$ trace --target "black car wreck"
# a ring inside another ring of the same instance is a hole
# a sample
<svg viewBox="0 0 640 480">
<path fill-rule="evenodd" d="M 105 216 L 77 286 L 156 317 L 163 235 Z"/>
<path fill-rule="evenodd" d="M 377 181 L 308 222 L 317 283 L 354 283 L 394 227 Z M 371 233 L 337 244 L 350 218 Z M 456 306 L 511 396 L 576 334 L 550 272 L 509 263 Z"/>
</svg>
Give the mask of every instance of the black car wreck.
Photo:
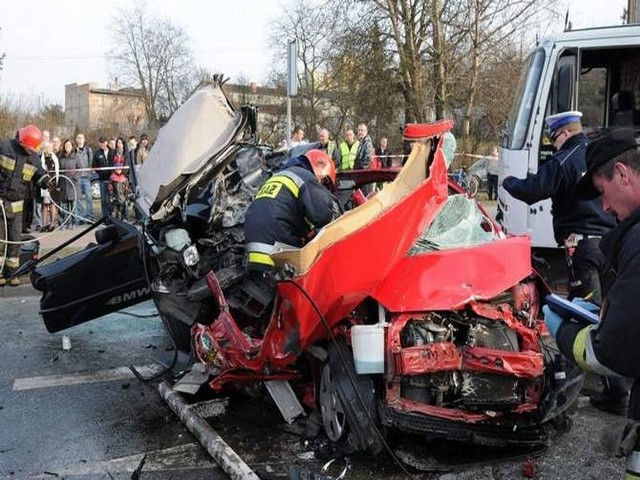
<svg viewBox="0 0 640 480">
<path fill-rule="evenodd" d="M 373 452 L 382 449 L 381 428 L 422 435 L 426 439 L 443 439 L 499 447 L 545 445 L 549 426 L 564 419 L 582 384 L 583 375 L 562 360 L 543 325 L 540 304 L 549 290 L 530 265 L 530 242 L 525 238 L 507 238 L 476 201 L 448 182 L 442 142 L 452 123 L 444 121 L 405 129 L 405 137 L 416 145 L 402 170 L 345 172 L 338 176 L 338 206 L 349 211 L 329 224 L 304 248 L 275 255 L 283 274 L 275 301 L 246 275 L 243 225 L 244 215 L 256 192 L 288 156 L 256 141 L 256 108 L 234 109 L 217 82 L 201 87 L 163 127 L 149 157 L 139 171 L 136 206 L 146 216 L 143 226 L 106 218 L 95 230 L 96 243 L 77 253 L 33 270 L 32 285 L 42 293 L 41 311 L 47 330 L 54 333 L 152 298 L 177 351 L 188 352 L 212 390 L 254 391 L 278 388 L 302 413 L 317 412 L 330 441 Z M 379 364 L 369 372 L 359 364 L 354 345 L 362 332 L 372 332 L 380 343 Z M 362 255 L 362 244 L 383 238 L 387 247 Z M 273 304 L 269 323 L 262 331 L 254 325 Z M 359 189 L 366 184 L 372 192 L 367 200 Z M 340 275 L 340 281 L 326 284 L 331 275 Z M 281 410 L 287 422 L 296 417 Z"/>
</svg>

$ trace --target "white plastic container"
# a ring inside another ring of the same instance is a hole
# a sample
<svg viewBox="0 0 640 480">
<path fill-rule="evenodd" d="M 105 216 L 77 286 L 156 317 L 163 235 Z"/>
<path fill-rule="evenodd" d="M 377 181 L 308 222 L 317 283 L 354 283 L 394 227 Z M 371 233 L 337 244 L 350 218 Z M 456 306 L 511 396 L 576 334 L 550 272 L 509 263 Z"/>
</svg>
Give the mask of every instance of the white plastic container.
<svg viewBox="0 0 640 480">
<path fill-rule="evenodd" d="M 373 374 L 384 373 L 384 343 L 385 331 L 384 324 L 376 324 L 374 325 L 356 325 L 351 328 L 351 337 L 355 367 L 357 374 Z"/>
</svg>

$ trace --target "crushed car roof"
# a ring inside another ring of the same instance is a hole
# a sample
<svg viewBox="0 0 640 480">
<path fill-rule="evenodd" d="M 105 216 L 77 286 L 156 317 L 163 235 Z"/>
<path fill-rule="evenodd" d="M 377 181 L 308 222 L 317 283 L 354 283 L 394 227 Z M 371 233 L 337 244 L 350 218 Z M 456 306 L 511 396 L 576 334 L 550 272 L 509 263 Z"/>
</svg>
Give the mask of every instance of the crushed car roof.
<svg viewBox="0 0 640 480">
<path fill-rule="evenodd" d="M 138 195 L 137 203 L 147 215 L 153 203 L 161 202 L 174 192 L 174 186 L 180 183 L 181 177 L 190 175 L 196 172 L 207 162 L 235 139 L 243 123 L 242 113 L 234 109 L 220 88 L 220 84 L 217 82 L 206 85 L 195 92 L 173 115 L 165 126 L 161 128 L 149 156 L 138 172 Z"/>
</svg>

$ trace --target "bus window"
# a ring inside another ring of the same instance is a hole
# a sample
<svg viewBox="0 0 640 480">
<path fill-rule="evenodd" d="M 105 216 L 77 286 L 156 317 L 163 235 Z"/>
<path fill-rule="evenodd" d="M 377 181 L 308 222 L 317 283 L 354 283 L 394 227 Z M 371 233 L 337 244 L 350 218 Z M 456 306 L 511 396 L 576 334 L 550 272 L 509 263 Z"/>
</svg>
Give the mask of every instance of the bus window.
<svg viewBox="0 0 640 480">
<path fill-rule="evenodd" d="M 514 102 L 511 109 L 502 141 L 502 147 L 517 150 L 523 148 L 532 115 L 535 100 L 538 92 L 538 88 L 544 64 L 545 56 L 543 48 L 537 48 L 527 59 L 523 68 L 522 73 Z"/>
<path fill-rule="evenodd" d="M 606 121 L 607 90 L 608 72 L 607 68 L 601 67 L 595 68 L 582 69 L 579 82 L 578 104 L 578 108 L 583 114 L 582 123 L 584 128 L 594 130 L 604 128 Z"/>
</svg>

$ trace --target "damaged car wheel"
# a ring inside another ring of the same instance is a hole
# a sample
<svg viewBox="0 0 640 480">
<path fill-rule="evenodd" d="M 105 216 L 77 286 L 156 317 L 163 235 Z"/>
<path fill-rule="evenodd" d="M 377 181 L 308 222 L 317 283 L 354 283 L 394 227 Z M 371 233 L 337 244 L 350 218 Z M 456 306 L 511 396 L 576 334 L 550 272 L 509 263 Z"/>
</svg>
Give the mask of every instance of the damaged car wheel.
<svg viewBox="0 0 640 480">
<path fill-rule="evenodd" d="M 352 352 L 343 340 L 337 340 L 328 347 L 329 359 L 323 370 L 320 381 L 319 398 L 321 412 L 323 423 L 327 436 L 334 442 L 340 442 L 346 440 L 350 447 L 357 451 L 363 451 L 367 450 L 373 453 L 380 453 L 383 443 L 380 432 L 377 427 L 376 390 L 372 378 L 367 375 L 358 375 L 355 370 Z"/>
<path fill-rule="evenodd" d="M 319 399 L 320 409 L 323 425 L 328 438 L 334 442 L 338 442 L 342 439 L 346 426 L 345 412 L 337 393 L 335 384 L 333 383 L 331 368 L 328 362 L 324 367 L 322 372 L 320 384 Z"/>
</svg>

